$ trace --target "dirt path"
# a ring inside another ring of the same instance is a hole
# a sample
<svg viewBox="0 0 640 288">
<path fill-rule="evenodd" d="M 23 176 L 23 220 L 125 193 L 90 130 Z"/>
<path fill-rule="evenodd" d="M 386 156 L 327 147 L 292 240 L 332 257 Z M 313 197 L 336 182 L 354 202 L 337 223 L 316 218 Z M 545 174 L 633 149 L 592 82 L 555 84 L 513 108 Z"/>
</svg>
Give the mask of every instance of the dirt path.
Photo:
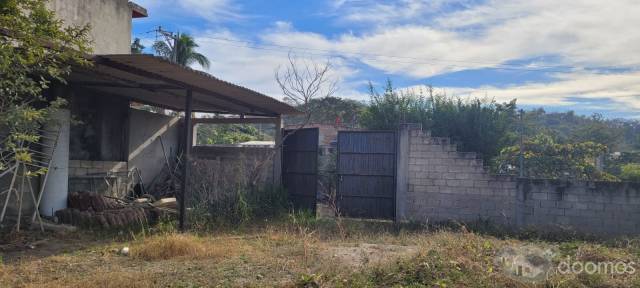
<svg viewBox="0 0 640 288">
<path fill-rule="evenodd" d="M 344 265 L 354 267 L 364 267 L 366 266 L 380 264 L 392 261 L 398 258 L 415 256 L 419 252 L 419 248 L 416 246 L 406 246 L 386 244 L 371 244 L 363 243 L 361 244 L 355 244 L 352 246 L 343 246 L 331 247 L 326 251 L 325 256 L 331 259 L 336 260 Z"/>
</svg>

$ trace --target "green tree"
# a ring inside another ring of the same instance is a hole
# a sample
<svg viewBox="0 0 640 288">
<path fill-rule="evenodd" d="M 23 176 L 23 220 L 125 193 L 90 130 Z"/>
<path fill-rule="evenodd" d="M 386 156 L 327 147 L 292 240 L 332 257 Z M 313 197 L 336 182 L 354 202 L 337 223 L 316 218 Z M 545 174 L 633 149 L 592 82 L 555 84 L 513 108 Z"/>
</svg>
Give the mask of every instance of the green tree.
<svg viewBox="0 0 640 288">
<path fill-rule="evenodd" d="M 430 130 L 433 136 L 448 137 L 454 141 L 460 143 L 460 149 L 464 151 L 472 151 L 480 153 L 484 159 L 488 160 L 497 155 L 501 148 L 511 144 L 514 137 L 512 130 L 515 117 L 515 100 L 508 103 L 499 104 L 492 100 L 474 99 L 466 100 L 434 94 L 433 89 L 429 88 L 427 97 L 421 92 L 416 93 L 412 91 L 404 92 L 399 92 L 393 89 L 392 81 L 388 81 L 384 91 L 381 95 L 370 84 L 370 94 L 371 100 L 369 106 L 364 109 L 360 118 L 363 127 L 373 129 L 395 130 L 402 123 L 420 123 L 424 130 Z"/>
<path fill-rule="evenodd" d="M 640 182 L 640 164 L 634 163 L 630 163 L 632 164 L 626 164 L 621 167 L 621 171 L 620 178 L 626 181 L 636 182 Z"/>
<path fill-rule="evenodd" d="M 421 94 L 417 94 L 410 92 L 399 92 L 394 89 L 391 81 L 388 79 L 383 93 L 379 94 L 370 82 L 369 85 L 370 102 L 368 107 L 362 111 L 360 118 L 363 126 L 368 129 L 393 130 L 397 129 L 401 123 L 418 123 L 423 125 L 423 128 L 429 128 L 430 124 L 432 108 L 430 99 Z"/>
<path fill-rule="evenodd" d="M 516 100 L 501 104 L 492 99 L 462 99 L 436 95 L 432 98 L 433 106 L 431 129 L 433 136 L 448 137 L 459 144 L 459 148 L 463 151 L 473 151 L 479 153 L 487 161 L 499 154 L 502 148 L 514 142 L 516 136 L 513 131 L 516 126 Z"/>
<path fill-rule="evenodd" d="M 2 94 L 0 98 L 0 131 L 7 131 L 8 135 L 0 146 L 3 152 L 13 152 L 13 157 L 3 159 L 5 163 L 0 164 L 0 170 L 8 163 L 15 160 L 30 161 L 31 156 L 26 149 L 21 148 L 20 142 L 37 142 L 39 138 L 37 131 L 43 123 L 48 121 L 51 110 L 64 105 L 64 99 L 55 99 L 43 96 L 43 92 L 55 83 L 65 83 L 65 78 L 70 73 L 72 65 L 90 65 L 85 56 L 90 51 L 88 33 L 89 27 L 65 26 L 63 22 L 55 18 L 55 14 L 46 8 L 46 0 L 9 0 L 0 2 L 0 64 L 0 90 Z"/>
<path fill-rule="evenodd" d="M 260 141 L 273 140 L 273 138 L 257 129 L 255 126 L 247 124 L 219 124 L 215 125 L 198 125 L 197 144 L 201 145 L 222 144 L 235 144 L 250 141 Z"/>
<path fill-rule="evenodd" d="M 616 177 L 606 173 L 598 171 L 595 166 L 595 159 L 607 150 L 605 145 L 593 142 L 567 143 L 558 143 L 554 137 L 544 134 L 539 134 L 524 141 L 523 146 L 523 154 L 525 162 L 525 176 L 535 178 L 568 178 L 588 180 L 603 180 L 616 181 Z M 519 170 L 519 165 L 520 145 L 513 145 L 502 150 L 499 156 L 495 158 L 495 167 L 498 173 L 517 174 Z"/>
<path fill-rule="evenodd" d="M 299 107 L 301 111 L 310 111 L 309 123 L 332 124 L 336 123 L 337 119 L 343 124 L 351 126 L 357 125 L 359 112 L 365 108 L 365 104 L 354 100 L 335 97 L 322 97 L 324 98 L 313 99 L 309 100 L 308 107 Z M 292 116 L 286 118 L 286 124 L 301 124 L 305 119 L 305 115 L 301 116 Z"/>
<path fill-rule="evenodd" d="M 621 144 L 624 131 L 619 127 L 613 125 L 604 119 L 602 115 L 596 113 L 584 121 L 584 124 L 575 129 L 570 136 L 570 140 L 573 142 L 582 142 L 589 141 L 606 145 L 609 150 L 614 150 Z"/>
<path fill-rule="evenodd" d="M 131 45 L 131 53 L 134 54 L 142 54 L 144 50 L 146 47 L 141 43 L 141 39 L 139 38 L 135 38 Z"/>
<path fill-rule="evenodd" d="M 199 46 L 195 41 L 193 37 L 185 33 L 179 33 L 176 35 L 177 39 L 175 46 L 164 41 L 156 41 L 152 46 L 158 55 L 171 59 L 175 51 L 176 63 L 184 66 L 188 66 L 197 63 L 207 70 L 210 66 L 210 62 L 208 58 L 202 54 L 195 51 Z"/>
<path fill-rule="evenodd" d="M 637 121 L 618 119 L 607 119 L 599 114 L 595 114 L 588 116 L 577 115 L 572 111 L 562 112 L 547 113 L 541 108 L 525 112 L 524 118 L 526 127 L 525 132 L 526 136 L 534 136 L 540 133 L 552 135 L 560 142 L 564 143 L 575 142 L 583 142 L 590 141 L 606 145 L 610 151 L 632 151 L 637 142 L 636 138 L 640 130 L 640 126 Z"/>
</svg>

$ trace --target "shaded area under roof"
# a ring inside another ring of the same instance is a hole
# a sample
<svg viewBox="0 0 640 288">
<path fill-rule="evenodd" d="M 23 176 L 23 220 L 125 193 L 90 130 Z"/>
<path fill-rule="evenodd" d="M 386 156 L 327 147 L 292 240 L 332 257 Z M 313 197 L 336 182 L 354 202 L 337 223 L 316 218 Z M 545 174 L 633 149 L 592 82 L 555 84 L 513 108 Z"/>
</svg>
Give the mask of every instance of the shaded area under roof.
<svg viewBox="0 0 640 288">
<path fill-rule="evenodd" d="M 124 54 L 122 55 L 98 55 L 92 56 L 93 63 L 92 67 L 75 67 L 67 80 L 70 85 L 97 91 L 106 94 L 128 98 L 133 101 L 183 112 L 185 106 L 186 90 L 191 90 L 193 94 L 193 112 L 237 114 L 260 116 L 274 116 L 286 114 L 300 114 L 298 110 L 287 104 L 255 91 L 216 78 L 209 74 L 173 63 L 163 58 L 145 54 Z"/>
</svg>

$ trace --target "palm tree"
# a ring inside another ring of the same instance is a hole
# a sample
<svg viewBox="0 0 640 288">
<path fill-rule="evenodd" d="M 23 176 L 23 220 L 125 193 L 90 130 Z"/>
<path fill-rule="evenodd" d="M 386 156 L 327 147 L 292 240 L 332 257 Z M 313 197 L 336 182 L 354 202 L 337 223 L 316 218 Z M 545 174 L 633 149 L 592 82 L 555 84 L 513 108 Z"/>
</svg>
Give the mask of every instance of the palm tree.
<svg viewBox="0 0 640 288">
<path fill-rule="evenodd" d="M 135 38 L 134 42 L 131 45 L 131 53 L 134 54 L 141 54 L 145 48 L 144 44 L 143 46 L 140 38 Z"/>
<path fill-rule="evenodd" d="M 195 51 L 195 48 L 200 47 L 195 41 L 193 37 L 187 34 L 183 34 L 177 33 L 176 48 L 164 41 L 157 41 L 153 44 L 153 48 L 158 55 L 172 59 L 173 49 L 176 49 L 176 63 L 184 66 L 188 66 L 194 63 L 197 63 L 207 70 L 210 66 L 210 62 L 206 56 Z"/>
</svg>

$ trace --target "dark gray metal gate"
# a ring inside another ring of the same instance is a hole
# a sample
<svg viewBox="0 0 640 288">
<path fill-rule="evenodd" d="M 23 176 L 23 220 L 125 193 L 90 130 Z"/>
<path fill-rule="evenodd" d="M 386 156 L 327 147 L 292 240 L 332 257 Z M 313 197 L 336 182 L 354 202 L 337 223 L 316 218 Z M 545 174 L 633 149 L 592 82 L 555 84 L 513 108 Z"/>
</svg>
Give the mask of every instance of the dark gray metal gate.
<svg viewBox="0 0 640 288">
<path fill-rule="evenodd" d="M 338 179 L 337 200 L 340 211 L 344 216 L 351 217 L 377 219 L 395 219 L 396 164 L 396 144 L 397 140 L 396 133 L 392 131 L 339 131 L 338 136 Z"/>
<path fill-rule="evenodd" d="M 319 128 L 307 128 L 296 130 L 284 130 L 285 139 L 283 145 L 283 165 L 282 169 L 283 185 L 288 190 L 289 199 L 296 210 L 301 209 L 306 209 L 315 212 L 318 175 L 318 154 L 319 132 Z"/>
</svg>

